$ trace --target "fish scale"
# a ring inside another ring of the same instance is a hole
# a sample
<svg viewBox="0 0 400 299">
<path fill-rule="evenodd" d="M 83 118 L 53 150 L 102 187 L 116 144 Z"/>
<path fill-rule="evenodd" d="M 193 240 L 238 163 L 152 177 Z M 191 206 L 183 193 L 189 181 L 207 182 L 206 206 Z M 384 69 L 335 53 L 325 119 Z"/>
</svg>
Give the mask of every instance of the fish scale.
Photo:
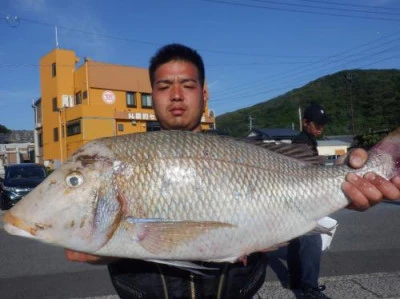
<svg viewBox="0 0 400 299">
<path fill-rule="evenodd" d="M 187 211 L 187 215 L 186 215 L 189 219 L 204 220 L 208 220 L 205 218 L 201 218 L 202 215 L 197 212 L 196 213 L 192 213 L 188 212 L 186 208 L 182 208 L 182 209 Z M 182 216 L 181 212 L 179 210 L 175 211 L 178 212 L 178 216 L 177 214 L 163 215 L 155 215 L 156 217 L 161 216 L 178 220 L 180 220 L 179 216 L 179 214 L 181 218 Z M 237 203 L 239 195 L 238 196 L 238 191 L 234 191 L 233 194 L 233 200 L 229 198 L 228 199 L 227 204 Z M 303 204 L 306 209 L 310 209 L 312 210 L 314 204 L 311 201 L 310 203 L 307 201 L 303 201 Z M 209 209 L 210 214 L 213 215 L 213 209 L 218 210 L 222 208 L 219 204 L 215 206 L 211 206 Z M 181 155 L 185 156 L 191 155 L 186 151 L 178 151 L 178 157 Z M 195 151 L 193 155 L 195 158 L 202 154 L 202 149 L 198 149 L 200 150 Z M 279 171 L 284 173 L 287 167 L 286 164 L 283 164 L 283 167 L 278 167 Z M 243 183 L 244 182 L 243 178 L 239 176 L 236 180 L 232 180 L 236 182 L 238 181 Z M 245 220 L 237 217 L 242 214 L 239 213 L 239 215 L 235 214 L 232 216 L 236 217 L 239 222 Z M 190 199 L 190 200 L 194 202 L 194 205 L 196 205 L 198 200 L 199 199 L 193 198 Z M 243 186 L 239 184 L 239 186 L 232 186 L 236 187 L 240 190 L 244 190 Z M 184 198 L 175 199 L 175 200 L 182 201 L 187 201 L 188 199 Z M 240 208 L 245 208 L 246 209 L 249 207 L 243 206 L 242 206 L 235 210 L 240 212 Z M 288 197 L 292 196 L 293 198 L 293 195 L 289 194 L 284 194 L 283 197 Z M 196 144 L 192 147 L 196 149 L 198 148 L 198 144 Z M 159 158 L 161 159 L 165 157 L 165 153 Z M 260 181 L 264 178 L 261 176 L 259 176 L 259 181 Z M 222 202 L 224 201 L 213 201 L 217 203 Z M 243 173 L 241 172 L 237 171 L 236 174 Z M 272 181 L 267 178 L 266 181 Z M 227 163 L 231 162 L 231 158 Z M 225 221 L 224 217 L 221 221 Z M 233 159 L 236 163 L 236 158 Z M 216 185 L 218 185 L 218 182 L 215 182 Z M 262 192 L 264 190 L 261 190 L 261 194 Z M 248 164 L 252 164 L 250 163 L 245 163 Z M 240 151 L 236 151 L 236 153 L 238 152 Z M 247 162 L 245 158 L 244 160 Z M 252 214 L 253 216 L 254 218 L 254 214 Z M 347 168 L 346 171 L 348 171 Z M 313 173 L 310 174 L 313 175 Z M 151 179 L 148 180 L 151 181 Z M 235 190 L 235 188 L 234 189 L 231 190 Z M 167 206 L 169 206 L 168 203 Z M 251 159 L 250 162 L 252 161 Z M 157 175 L 159 174 L 154 174 Z M 307 180 L 306 183 L 307 185 Z"/>
<path fill-rule="evenodd" d="M 273 247 L 313 229 L 317 220 L 347 205 L 348 201 L 341 190 L 341 185 L 347 172 L 363 173 L 373 170 L 388 178 L 399 173 L 400 138 L 398 129 L 370 151 L 370 161 L 361 170 L 353 170 L 346 166 L 330 167 L 318 166 L 273 152 L 264 147 L 225 137 L 179 131 L 166 131 L 127 135 L 96 140 L 88 143 L 82 147 L 40 185 L 4 215 L 5 229 L 10 233 L 28 236 L 52 244 L 99 255 L 158 260 L 235 261 L 242 256 Z M 73 186 L 65 179 L 72 176 L 78 184 Z M 290 152 L 295 153 L 295 148 L 289 146 Z M 82 225 L 69 225 L 78 222 Z"/>
</svg>

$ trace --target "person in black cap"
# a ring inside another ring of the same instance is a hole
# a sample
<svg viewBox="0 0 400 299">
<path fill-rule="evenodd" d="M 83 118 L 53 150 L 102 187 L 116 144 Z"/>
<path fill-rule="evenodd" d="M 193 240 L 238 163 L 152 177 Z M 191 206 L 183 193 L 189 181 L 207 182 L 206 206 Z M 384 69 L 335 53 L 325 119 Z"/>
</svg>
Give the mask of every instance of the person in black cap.
<svg viewBox="0 0 400 299">
<path fill-rule="evenodd" d="M 301 290 L 300 298 L 329 298 L 322 292 L 326 286 L 319 286 L 318 277 L 319 279 L 320 264 L 322 252 L 322 240 L 320 234 L 311 234 L 296 238 L 290 241 L 287 248 L 287 261 L 289 276 L 289 287 L 293 290 Z M 309 145 L 315 156 L 318 156 L 317 143 L 316 138 L 323 134 L 324 127 L 328 122 L 328 117 L 323 107 L 317 104 L 311 104 L 305 109 L 302 124 L 303 128 L 301 133 L 295 137 L 292 143 L 297 144 L 304 144 Z"/>
<path fill-rule="evenodd" d="M 306 144 L 310 146 L 316 156 L 318 155 L 316 138 L 322 135 L 325 125 L 328 123 L 329 119 L 323 107 L 317 104 L 311 104 L 305 109 L 302 124 L 302 132 L 297 136 L 293 139 L 292 143 L 297 144 Z"/>
</svg>

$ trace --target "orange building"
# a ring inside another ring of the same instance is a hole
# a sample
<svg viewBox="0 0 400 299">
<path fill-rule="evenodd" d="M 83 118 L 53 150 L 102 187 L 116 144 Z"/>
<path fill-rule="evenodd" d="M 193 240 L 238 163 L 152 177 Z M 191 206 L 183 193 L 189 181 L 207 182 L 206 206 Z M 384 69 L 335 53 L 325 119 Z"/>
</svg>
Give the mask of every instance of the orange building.
<svg viewBox="0 0 400 299">
<path fill-rule="evenodd" d="M 148 69 L 97 62 L 85 58 L 82 64 L 78 67 L 79 61 L 74 51 L 57 48 L 43 57 L 40 61 L 41 98 L 35 103 L 36 119 L 36 138 L 38 145 L 35 151 L 41 155 L 37 158 L 37 162 L 54 162 L 56 166 L 61 163 L 79 147 L 91 140 L 99 138 L 134 133 L 159 130 L 159 125 L 152 108 L 151 87 L 148 73 Z M 214 128 L 215 120 L 213 113 L 206 107 L 202 120 L 202 126 L 205 131 Z"/>
</svg>

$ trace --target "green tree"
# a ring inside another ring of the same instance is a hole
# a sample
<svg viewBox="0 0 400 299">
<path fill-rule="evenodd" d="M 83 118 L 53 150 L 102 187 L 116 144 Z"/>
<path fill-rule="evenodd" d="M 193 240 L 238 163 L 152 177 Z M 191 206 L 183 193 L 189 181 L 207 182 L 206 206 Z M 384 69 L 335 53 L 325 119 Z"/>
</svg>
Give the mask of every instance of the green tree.
<svg viewBox="0 0 400 299">
<path fill-rule="evenodd" d="M 292 128 L 293 123 L 295 129 L 299 129 L 298 107 L 304 109 L 310 102 L 315 102 L 324 106 L 331 120 L 325 131 L 326 135 L 348 135 L 352 134 L 359 135 L 370 132 L 388 129 L 390 130 L 400 126 L 400 70 L 391 69 L 387 70 L 347 70 L 323 77 L 311 82 L 300 88 L 292 90 L 287 93 L 261 103 L 216 117 L 217 128 L 218 128 L 234 136 L 245 136 L 249 130 L 249 115 L 254 119 L 253 126 L 257 128 L 273 127 Z"/>
<path fill-rule="evenodd" d="M 0 124 L 0 133 L 10 133 L 11 131 L 11 130 L 4 126 Z"/>
</svg>

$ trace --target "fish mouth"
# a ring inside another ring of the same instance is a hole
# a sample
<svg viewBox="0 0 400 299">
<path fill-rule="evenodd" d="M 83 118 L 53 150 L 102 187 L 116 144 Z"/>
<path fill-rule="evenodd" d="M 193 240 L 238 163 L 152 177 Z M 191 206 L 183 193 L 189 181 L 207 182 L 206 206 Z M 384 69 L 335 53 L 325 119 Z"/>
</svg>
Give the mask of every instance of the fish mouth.
<svg viewBox="0 0 400 299">
<path fill-rule="evenodd" d="M 28 224 L 23 220 L 18 217 L 15 216 L 8 211 L 4 214 L 3 218 L 4 224 L 5 222 L 4 229 L 10 233 L 16 235 L 14 234 L 21 235 L 24 231 L 25 236 L 27 232 L 29 236 L 33 237 L 37 236 L 37 231 L 45 229 L 51 227 L 51 225 L 48 225 L 39 223 L 35 223 L 33 226 Z"/>
</svg>

